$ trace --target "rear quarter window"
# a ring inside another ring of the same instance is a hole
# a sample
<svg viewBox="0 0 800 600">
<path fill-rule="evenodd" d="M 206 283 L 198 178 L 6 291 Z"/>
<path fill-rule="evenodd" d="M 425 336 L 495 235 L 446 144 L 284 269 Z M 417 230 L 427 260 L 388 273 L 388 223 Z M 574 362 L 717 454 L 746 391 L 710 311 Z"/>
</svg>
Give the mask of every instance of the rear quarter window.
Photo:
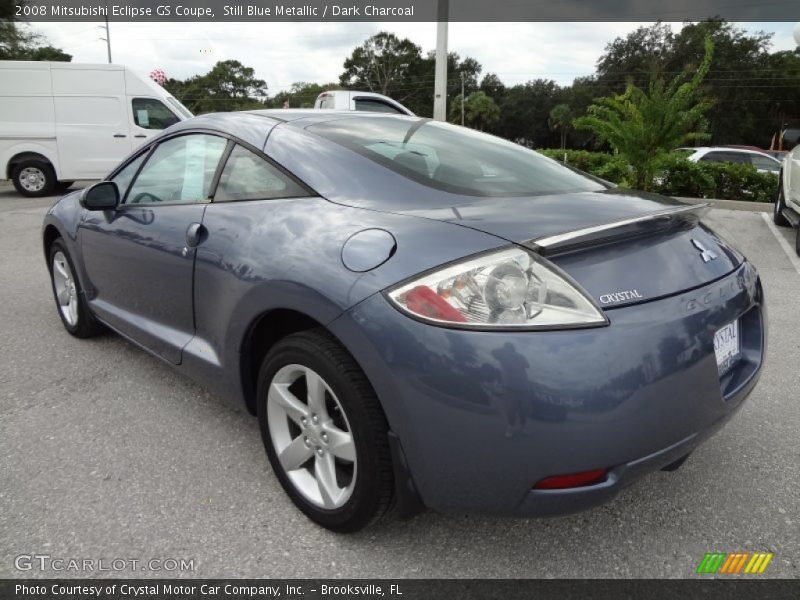
<svg viewBox="0 0 800 600">
<path fill-rule="evenodd" d="M 575 191 L 601 191 L 609 188 L 533 151 L 505 140 L 469 129 L 427 119 L 365 115 L 338 119 L 309 126 L 307 130 L 353 151 L 398 174 L 430 187 L 457 194 L 492 197 L 544 195 Z"/>
</svg>

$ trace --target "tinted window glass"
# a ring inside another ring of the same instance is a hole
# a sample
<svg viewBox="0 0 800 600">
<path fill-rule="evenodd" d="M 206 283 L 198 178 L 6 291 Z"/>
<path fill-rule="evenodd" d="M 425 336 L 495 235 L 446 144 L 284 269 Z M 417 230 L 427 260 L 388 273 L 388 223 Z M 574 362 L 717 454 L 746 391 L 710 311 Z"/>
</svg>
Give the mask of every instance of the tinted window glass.
<svg viewBox="0 0 800 600">
<path fill-rule="evenodd" d="M 132 161 L 121 170 L 112 178 L 110 180 L 116 183 L 118 188 L 121 199 L 125 197 L 125 193 L 129 186 L 139 167 L 148 153 L 144 152 Z"/>
<path fill-rule="evenodd" d="M 752 163 L 755 168 L 763 170 L 780 171 L 780 164 L 777 163 L 769 158 L 755 154 L 751 154 L 750 157 Z"/>
<path fill-rule="evenodd" d="M 718 162 L 741 163 L 749 164 L 749 160 L 746 154 L 742 153 L 724 152 L 709 152 L 700 159 L 701 161 L 710 162 Z"/>
<path fill-rule="evenodd" d="M 207 135 L 185 135 L 165 141 L 156 148 L 131 187 L 126 203 L 182 202 L 187 203 L 202 201 L 209 197 L 209 188 L 218 164 L 227 143 L 223 138 Z"/>
<path fill-rule="evenodd" d="M 242 147 L 237 145 L 231 153 L 221 175 L 219 184 L 215 193 L 214 201 L 252 200 L 309 196 L 308 192 L 278 169 L 262 158 Z"/>
<path fill-rule="evenodd" d="M 355 110 L 362 111 L 377 112 L 382 113 L 403 114 L 403 113 L 392 106 L 379 100 L 363 98 L 355 98 Z"/>
<path fill-rule="evenodd" d="M 163 103 L 155 99 L 143 98 L 134 98 L 132 102 L 133 116 L 135 124 L 141 128 L 148 129 L 162 130 L 180 121 Z"/>
<path fill-rule="evenodd" d="M 434 121 L 419 119 L 362 116 L 331 121 L 310 126 L 308 130 L 354 151 L 402 175 L 428 186 L 455 193 L 478 196 L 529 196 L 575 191 L 600 191 L 608 188 L 533 151 L 499 138 L 468 129 Z"/>
</svg>

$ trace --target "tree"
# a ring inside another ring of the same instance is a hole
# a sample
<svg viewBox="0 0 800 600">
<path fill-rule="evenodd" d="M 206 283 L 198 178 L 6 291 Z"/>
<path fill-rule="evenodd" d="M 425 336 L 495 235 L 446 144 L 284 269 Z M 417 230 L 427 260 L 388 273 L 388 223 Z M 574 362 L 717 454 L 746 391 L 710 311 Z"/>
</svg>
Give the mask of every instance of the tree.
<svg viewBox="0 0 800 600">
<path fill-rule="evenodd" d="M 492 98 L 488 97 L 483 91 L 476 91 L 467 96 L 464 105 L 465 124 L 481 131 L 485 130 L 488 126 L 499 120 L 500 116 L 500 110 Z M 461 97 L 459 94 L 451 104 L 450 117 L 450 121 L 456 123 L 461 123 Z"/>
<path fill-rule="evenodd" d="M 377 92 L 388 96 L 401 103 L 420 116 L 432 116 L 435 78 L 435 52 L 430 52 L 424 57 L 420 47 L 406 38 L 402 39 L 388 32 L 381 32 L 369 38 L 354 50 L 344 63 L 344 70 L 339 79 L 339 83 L 342 88 Z M 448 66 L 447 96 L 451 99 L 461 92 L 462 74 L 466 95 L 478 89 L 478 80 L 482 67 L 478 61 L 470 57 L 462 58 L 456 53 L 449 53 L 447 58 Z"/>
<path fill-rule="evenodd" d="M 597 61 L 597 83 L 611 91 L 621 91 L 629 82 L 641 87 L 647 85 L 653 76 L 663 76 L 667 60 L 671 55 L 674 42 L 674 33 L 669 25 L 658 22 L 651 26 L 640 27 L 623 38 L 619 37 L 606 45 L 605 52 Z"/>
<path fill-rule="evenodd" d="M 273 97 L 270 104 L 275 108 L 282 108 L 287 101 L 290 107 L 295 108 L 313 108 L 316 99 L 322 91 L 341 89 L 338 83 L 321 84 L 304 82 L 295 82 L 288 91 L 280 92 Z"/>
<path fill-rule="evenodd" d="M 667 79 L 678 74 L 694 71 L 703 59 L 705 39 L 710 37 L 714 43 L 714 62 L 703 85 L 705 95 L 716 98 L 716 110 L 708 116 L 708 129 L 714 144 L 742 144 L 766 146 L 783 118 L 800 118 L 795 100 L 800 97 L 800 77 L 792 73 L 791 67 L 769 53 L 771 34 L 744 31 L 729 23 L 718 19 L 685 24 L 677 34 L 667 25 L 659 23 L 638 29 L 623 38 L 618 38 L 609 44 L 598 62 L 594 97 L 621 93 L 629 81 L 644 88 L 654 72 Z"/>
<path fill-rule="evenodd" d="M 339 82 L 343 87 L 367 90 L 389 96 L 396 96 L 398 91 L 408 91 L 403 88 L 409 75 L 419 67 L 422 60 L 421 48 L 407 39 L 401 39 L 392 33 L 380 32 L 367 39 L 362 45 L 354 49 L 350 57 L 345 60 L 344 69 Z M 395 98 L 400 101 L 402 94 Z"/>
<path fill-rule="evenodd" d="M 552 130 L 558 130 L 560 133 L 561 149 L 566 148 L 566 138 L 567 132 L 573 118 L 571 108 L 566 104 L 561 103 L 553 107 L 550 111 L 549 123 Z"/>
<path fill-rule="evenodd" d="M 41 35 L 30 31 L 27 25 L 15 23 L 16 15 L 16 6 L 24 3 L 12 0 L 0 2 L 0 60 L 60 61 L 65 62 L 71 61 L 72 56 L 55 47 L 46 44 L 46 39 Z"/>
<path fill-rule="evenodd" d="M 235 60 L 219 61 L 207 74 L 192 77 L 185 81 L 169 79 L 164 87 L 177 98 L 190 110 L 196 114 L 211 112 L 243 110 L 253 108 L 263 108 L 267 99 L 267 86 L 265 81 L 255 77 L 255 70 Z"/>
<path fill-rule="evenodd" d="M 501 112 L 501 119 L 489 128 L 491 132 L 511 140 L 530 146 L 546 146 L 554 136 L 548 124 L 549 115 L 552 108 L 561 101 L 563 90 L 557 83 L 551 80 L 537 79 L 521 85 L 516 85 L 505 89 L 505 93 L 498 104 Z"/>
<path fill-rule="evenodd" d="M 679 74 L 668 84 L 655 75 L 646 92 L 632 83 L 628 84 L 623 94 L 598 98 L 595 104 L 590 106 L 586 115 L 573 121 L 576 127 L 593 131 L 598 138 L 609 143 L 631 165 L 633 176 L 633 187 L 646 190 L 651 188 L 658 159 L 667 152 L 692 140 L 709 138 L 707 134 L 697 130 L 702 125 L 704 113 L 713 105 L 710 101 L 697 99 L 700 87 L 710 68 L 714 50 L 713 41 L 709 37 L 705 42 L 705 57 L 690 80 L 686 74 Z"/>
</svg>

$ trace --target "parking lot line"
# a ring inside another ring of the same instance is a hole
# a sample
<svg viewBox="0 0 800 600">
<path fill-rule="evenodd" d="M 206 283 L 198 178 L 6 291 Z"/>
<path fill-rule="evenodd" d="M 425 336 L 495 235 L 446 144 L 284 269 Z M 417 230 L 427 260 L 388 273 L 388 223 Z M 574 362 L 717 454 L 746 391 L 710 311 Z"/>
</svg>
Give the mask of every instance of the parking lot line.
<svg viewBox="0 0 800 600">
<path fill-rule="evenodd" d="M 761 215 L 770 230 L 787 256 L 790 262 L 800 276 L 800 260 L 795 251 L 781 234 L 777 227 L 773 222 L 770 215 L 766 213 L 762 213 Z"/>
</svg>

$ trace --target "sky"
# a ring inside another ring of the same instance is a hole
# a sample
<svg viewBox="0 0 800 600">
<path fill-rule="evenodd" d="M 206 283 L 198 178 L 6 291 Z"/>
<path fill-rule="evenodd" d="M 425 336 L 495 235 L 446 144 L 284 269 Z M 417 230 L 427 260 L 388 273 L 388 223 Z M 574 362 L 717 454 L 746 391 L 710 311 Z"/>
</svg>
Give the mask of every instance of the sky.
<svg viewBox="0 0 800 600">
<path fill-rule="evenodd" d="M 155 68 L 163 69 L 169 77 L 182 79 L 208 71 L 219 60 L 235 59 L 255 69 L 256 76 L 267 81 L 269 96 L 285 90 L 298 81 L 325 83 L 338 80 L 345 58 L 369 36 L 384 30 L 409 39 L 421 46 L 424 54 L 436 47 L 436 23 L 328 23 L 111 23 L 112 58 L 115 63 L 126 65 L 145 75 Z M 494 71 L 507 86 L 539 78 L 552 79 L 563 85 L 569 85 L 575 77 L 592 74 L 597 60 L 608 42 L 648 23 L 450 23 L 449 28 L 449 51 L 477 59 L 483 65 L 483 74 Z M 37 23 L 31 27 L 46 36 L 51 44 L 73 55 L 73 62 L 108 62 L 103 29 L 94 23 Z M 738 25 L 747 30 L 774 33 L 772 50 L 793 50 L 796 46 L 792 31 L 794 23 L 744 23 Z M 682 24 L 674 22 L 673 29 L 678 31 Z"/>
</svg>

